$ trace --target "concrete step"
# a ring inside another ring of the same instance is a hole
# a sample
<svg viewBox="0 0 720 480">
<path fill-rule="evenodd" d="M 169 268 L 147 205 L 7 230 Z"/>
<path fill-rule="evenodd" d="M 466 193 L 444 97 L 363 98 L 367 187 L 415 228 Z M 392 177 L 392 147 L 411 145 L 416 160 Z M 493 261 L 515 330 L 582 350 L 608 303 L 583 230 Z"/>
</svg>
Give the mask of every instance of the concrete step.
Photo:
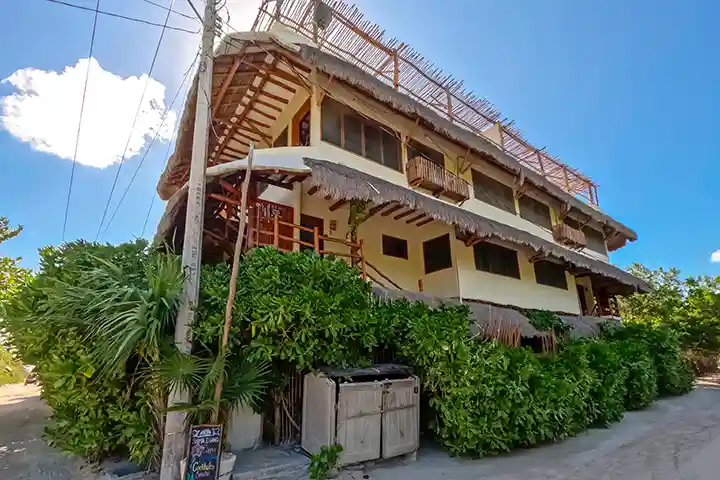
<svg viewBox="0 0 720 480">
<path fill-rule="evenodd" d="M 232 480 L 301 480 L 307 478 L 307 471 L 309 464 L 309 459 L 299 447 L 266 447 L 251 451 L 234 452 L 237 457 Z"/>
</svg>

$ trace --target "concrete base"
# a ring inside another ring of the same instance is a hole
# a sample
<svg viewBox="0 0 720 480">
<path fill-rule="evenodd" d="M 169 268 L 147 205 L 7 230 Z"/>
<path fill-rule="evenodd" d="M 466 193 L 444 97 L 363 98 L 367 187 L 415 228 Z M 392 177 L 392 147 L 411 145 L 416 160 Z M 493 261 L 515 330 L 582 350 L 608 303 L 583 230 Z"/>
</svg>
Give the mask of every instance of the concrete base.
<svg viewBox="0 0 720 480">
<path fill-rule="evenodd" d="M 233 476 L 233 480 L 254 480 L 291 479 L 306 478 L 309 462 L 309 458 L 297 447 L 267 447 L 252 451 L 245 451 L 238 453 Z"/>
<path fill-rule="evenodd" d="M 256 448 L 261 445 L 262 435 L 262 415 L 255 413 L 249 408 L 241 408 L 233 412 L 228 422 L 227 435 L 228 449 L 234 452 L 239 452 L 243 450 Z"/>
</svg>

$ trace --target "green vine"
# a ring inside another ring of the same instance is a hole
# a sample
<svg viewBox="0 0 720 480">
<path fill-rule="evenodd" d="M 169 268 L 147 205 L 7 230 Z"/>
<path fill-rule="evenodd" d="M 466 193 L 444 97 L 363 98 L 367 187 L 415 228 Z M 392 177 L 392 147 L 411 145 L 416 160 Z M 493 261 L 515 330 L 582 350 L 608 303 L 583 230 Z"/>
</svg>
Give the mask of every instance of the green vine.
<svg viewBox="0 0 720 480">
<path fill-rule="evenodd" d="M 318 453 L 311 456 L 309 470 L 309 476 L 310 480 L 324 480 L 328 478 L 328 474 L 336 467 L 340 454 L 343 450 L 342 446 L 338 444 L 334 444 L 332 445 L 323 445 Z"/>
<path fill-rule="evenodd" d="M 350 203 L 348 220 L 349 230 L 349 239 L 353 241 L 357 238 L 357 231 L 360 225 L 367 219 L 369 212 L 368 208 L 371 202 L 369 201 L 352 200 Z"/>
</svg>

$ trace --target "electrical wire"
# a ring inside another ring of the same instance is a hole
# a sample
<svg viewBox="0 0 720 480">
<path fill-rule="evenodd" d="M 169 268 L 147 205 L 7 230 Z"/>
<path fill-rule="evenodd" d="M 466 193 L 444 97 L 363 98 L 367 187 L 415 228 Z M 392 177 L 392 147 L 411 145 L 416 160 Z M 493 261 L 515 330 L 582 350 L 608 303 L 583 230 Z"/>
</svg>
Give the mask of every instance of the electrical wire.
<svg viewBox="0 0 720 480">
<path fill-rule="evenodd" d="M 162 117 L 161 124 L 144 153 L 133 174 L 118 203 L 105 228 L 102 234 L 106 234 L 132 185 L 150 150 L 152 146 L 157 139 L 160 133 L 160 130 L 164 124 L 178 97 L 199 57 L 199 53 L 198 53 L 184 75 L 180 85 L 177 90 L 169 106 Z"/>
<path fill-rule="evenodd" d="M 94 46 L 100 0 L 97 0 L 90 43 L 88 59 L 88 64 L 83 89 L 77 132 L 70 177 L 64 217 L 61 240 L 64 242 L 67 225 L 70 202 L 75 170 L 82 122 L 86 97 Z"/>
<path fill-rule="evenodd" d="M 154 6 L 178 15 L 182 16 L 182 17 L 196 21 L 198 20 L 195 16 L 189 15 L 179 11 L 171 9 L 163 5 L 158 3 L 151 0 L 141 0 L 144 1 L 144 2 Z"/>
<path fill-rule="evenodd" d="M 45 1 L 56 4 L 93 12 L 100 14 L 123 19 L 153 26 L 162 27 L 166 29 L 184 32 L 192 34 L 196 34 L 200 33 L 200 28 L 196 31 L 189 30 L 184 28 L 166 25 L 164 26 L 161 24 L 138 18 L 100 10 L 71 3 L 60 0 L 45 0 Z"/>
<path fill-rule="evenodd" d="M 199 12 L 192 2 L 191 0 L 187 0 L 188 3 L 195 14 L 202 24 L 204 24 L 204 20 L 202 15 Z M 212 0 L 205 0 L 208 1 L 214 1 Z"/>
<path fill-rule="evenodd" d="M 102 230 L 112 198 L 119 176 L 122 167 L 124 162 L 135 127 L 140 114 L 147 89 L 158 55 L 166 29 L 163 27 L 156 47 L 140 100 L 128 137 L 111 189 L 95 239 L 97 241 Z M 165 24 L 166 26 L 171 13 L 169 9 L 165 18 Z M 174 5 L 174 0 L 171 1 L 170 9 Z"/>
</svg>

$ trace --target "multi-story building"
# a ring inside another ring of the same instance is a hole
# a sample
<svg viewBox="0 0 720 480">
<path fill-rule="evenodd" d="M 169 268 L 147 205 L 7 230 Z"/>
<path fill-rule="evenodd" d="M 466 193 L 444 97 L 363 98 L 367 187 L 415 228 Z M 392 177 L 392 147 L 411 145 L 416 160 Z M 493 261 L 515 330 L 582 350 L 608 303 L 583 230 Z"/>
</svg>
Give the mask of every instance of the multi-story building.
<svg viewBox="0 0 720 480">
<path fill-rule="evenodd" d="M 211 93 L 212 127 L 209 134 L 208 178 L 203 257 L 210 261 L 231 256 L 237 228 L 240 182 L 251 143 L 255 148 L 248 245 L 269 244 L 285 249 L 307 248 L 348 257 L 369 280 L 391 288 L 514 307 L 546 309 L 570 314 L 611 315 L 615 296 L 649 289 L 641 280 L 610 264 L 608 254 L 637 238 L 636 232 L 599 210 L 597 187 L 590 179 L 525 141 L 491 104 L 463 91 L 461 84 L 440 72 L 402 42 L 384 40 L 380 28 L 366 23 L 357 11 L 337 2 L 331 8 L 310 0 L 265 1 L 252 32 L 227 35 L 216 48 Z M 181 248 L 186 188 L 191 152 L 196 83 L 182 118 L 176 149 L 157 186 L 161 197 L 170 201 L 157 235 Z"/>
</svg>

